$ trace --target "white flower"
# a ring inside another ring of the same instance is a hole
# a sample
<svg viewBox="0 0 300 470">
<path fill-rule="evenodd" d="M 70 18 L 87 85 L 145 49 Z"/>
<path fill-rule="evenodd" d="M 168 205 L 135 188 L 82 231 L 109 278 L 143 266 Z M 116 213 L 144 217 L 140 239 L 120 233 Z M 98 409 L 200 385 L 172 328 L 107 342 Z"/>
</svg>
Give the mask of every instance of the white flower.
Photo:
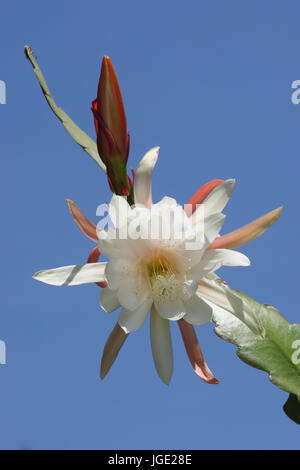
<svg viewBox="0 0 300 470">
<path fill-rule="evenodd" d="M 222 266 L 246 266 L 251 264 L 246 256 L 236 251 L 227 249 L 207 249 L 217 237 L 225 219 L 222 212 L 230 197 L 235 185 L 234 180 L 228 180 L 216 187 L 189 218 L 184 209 L 173 199 L 166 197 L 156 204 L 152 204 L 151 182 L 153 169 L 157 160 L 159 147 L 150 150 L 142 159 L 136 172 L 134 184 L 135 207 L 130 207 L 124 197 L 114 195 L 109 206 L 109 211 L 114 227 L 98 232 L 100 252 L 110 260 L 106 262 L 64 267 L 35 273 L 34 278 L 46 283 L 56 285 L 73 285 L 97 282 L 106 282 L 107 286 L 100 292 L 100 305 L 108 313 L 121 307 L 118 323 L 126 334 L 141 328 L 151 310 L 151 343 L 156 367 L 163 380 L 168 383 L 172 373 L 172 352 L 168 319 L 177 321 L 183 319 L 190 324 L 201 325 L 211 321 L 213 308 L 223 308 L 235 315 L 257 334 L 263 334 L 262 326 L 254 313 L 237 297 L 229 298 L 227 292 L 215 282 L 213 273 Z M 153 237 L 150 227 L 155 228 Z"/>
<path fill-rule="evenodd" d="M 235 185 L 231 179 L 222 185 L 204 208 L 208 215 L 204 219 L 203 224 L 193 224 L 197 217 L 188 218 L 182 207 L 178 206 L 174 199 L 164 198 L 159 203 L 150 205 L 149 193 L 143 192 L 142 199 L 135 186 L 135 199 L 140 206 L 132 209 L 127 204 L 126 200 L 119 196 L 114 196 L 110 204 L 110 214 L 116 228 L 99 232 L 99 251 L 110 259 L 105 268 L 105 279 L 108 285 L 100 294 L 100 304 L 105 311 L 110 312 L 120 306 L 122 307 L 118 322 L 126 333 L 137 330 L 145 321 L 152 307 L 162 319 L 178 321 L 183 318 L 190 323 L 199 325 L 209 322 L 212 316 L 212 306 L 202 298 L 197 282 L 223 265 L 235 266 L 239 265 L 244 266 L 249 265 L 249 259 L 244 255 L 232 250 L 222 249 L 206 251 L 206 249 L 216 237 L 220 230 L 225 218 L 221 211 Z M 160 238 L 150 237 L 153 226 L 159 227 Z M 142 161 L 142 165 L 149 158 L 147 154 Z M 136 181 L 139 181 L 139 168 L 136 175 Z M 120 239 L 121 234 L 128 237 Z M 189 249 L 195 245 L 197 249 Z M 170 225 L 173 216 L 174 223 Z M 254 329 L 256 324 L 250 324 Z M 164 235 L 169 234 L 168 240 Z M 138 230 L 132 230 L 138 226 Z"/>
</svg>

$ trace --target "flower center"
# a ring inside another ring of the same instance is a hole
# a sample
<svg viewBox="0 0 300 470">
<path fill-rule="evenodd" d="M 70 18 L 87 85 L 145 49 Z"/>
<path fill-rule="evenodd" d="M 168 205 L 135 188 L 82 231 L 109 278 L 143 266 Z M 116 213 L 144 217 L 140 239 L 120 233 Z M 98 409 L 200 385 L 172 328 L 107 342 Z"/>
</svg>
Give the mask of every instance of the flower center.
<svg viewBox="0 0 300 470">
<path fill-rule="evenodd" d="M 147 263 L 147 269 L 150 281 L 153 296 L 156 302 L 162 303 L 169 302 L 175 300 L 179 296 L 183 289 L 183 281 L 178 279 L 178 275 L 169 261 L 165 256 L 158 256 Z"/>
<path fill-rule="evenodd" d="M 175 274 L 167 275 L 157 275 L 152 282 L 152 290 L 155 301 L 159 303 L 164 303 L 168 302 L 173 301 L 178 297 L 182 290 L 182 282 L 176 279 Z"/>
</svg>

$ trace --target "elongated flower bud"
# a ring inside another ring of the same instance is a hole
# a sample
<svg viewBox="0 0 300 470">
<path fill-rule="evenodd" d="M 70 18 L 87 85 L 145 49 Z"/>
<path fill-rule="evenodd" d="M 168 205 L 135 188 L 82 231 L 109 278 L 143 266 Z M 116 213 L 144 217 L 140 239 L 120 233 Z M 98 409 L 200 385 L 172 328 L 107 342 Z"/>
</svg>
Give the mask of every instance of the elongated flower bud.
<svg viewBox="0 0 300 470">
<path fill-rule="evenodd" d="M 129 134 L 127 130 L 127 125 L 125 111 L 122 97 L 116 73 L 112 63 L 108 56 L 103 57 L 100 77 L 98 87 L 97 99 L 92 102 L 92 110 L 94 114 L 95 125 L 97 136 L 97 145 L 99 154 L 107 169 L 107 175 L 111 186 L 116 194 L 127 195 L 131 194 L 131 186 L 128 181 L 126 167 L 129 151 Z"/>
</svg>

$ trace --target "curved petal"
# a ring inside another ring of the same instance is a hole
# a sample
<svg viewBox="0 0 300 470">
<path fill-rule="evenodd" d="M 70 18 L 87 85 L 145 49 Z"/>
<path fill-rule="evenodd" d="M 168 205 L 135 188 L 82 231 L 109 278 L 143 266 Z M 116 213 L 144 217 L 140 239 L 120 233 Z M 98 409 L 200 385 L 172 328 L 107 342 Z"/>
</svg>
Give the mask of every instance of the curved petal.
<svg viewBox="0 0 300 470">
<path fill-rule="evenodd" d="M 214 384 L 218 384 L 219 382 L 214 376 L 208 367 L 205 361 L 193 326 L 188 323 L 182 318 L 178 323 L 179 328 L 183 339 L 187 354 L 193 368 L 196 373 L 201 379 L 207 383 Z"/>
<path fill-rule="evenodd" d="M 68 199 L 66 201 L 68 205 L 69 209 L 74 220 L 78 226 L 82 233 L 95 242 L 98 243 L 97 229 L 95 224 L 88 219 L 72 200 Z"/>
<path fill-rule="evenodd" d="M 168 206 L 172 208 L 177 207 L 178 204 L 177 203 L 176 199 L 166 196 L 164 196 L 160 201 L 153 205 L 156 207 L 164 206 Z"/>
<path fill-rule="evenodd" d="M 210 192 L 201 205 L 204 207 L 204 211 L 205 217 L 207 217 L 212 214 L 222 212 L 222 211 L 226 205 L 230 198 L 235 186 L 235 179 L 229 179 L 220 184 L 221 185 L 216 186 L 214 190 Z"/>
<path fill-rule="evenodd" d="M 105 344 L 101 361 L 100 374 L 100 378 L 103 379 L 106 375 L 110 369 L 117 357 L 119 352 L 125 341 L 128 336 L 119 325 L 117 322 Z"/>
<path fill-rule="evenodd" d="M 191 221 L 194 231 L 194 236 L 186 240 L 185 245 L 185 253 L 187 254 L 192 251 L 192 255 L 191 258 L 192 264 L 197 264 L 200 260 L 204 252 L 207 248 L 215 239 L 218 235 L 223 225 L 226 218 L 225 214 L 219 213 L 212 214 L 207 217 L 203 219 L 203 211 L 201 214 L 199 207 L 191 217 Z"/>
<path fill-rule="evenodd" d="M 118 321 L 119 324 L 126 334 L 130 333 L 130 332 L 138 330 L 144 323 L 147 317 L 151 307 L 152 300 L 147 300 L 142 304 L 135 310 L 133 311 L 123 308 L 120 313 Z"/>
<path fill-rule="evenodd" d="M 217 278 L 213 279 L 205 278 L 198 282 L 198 294 L 213 307 L 214 304 L 226 310 L 234 315 L 247 325 L 254 333 L 263 337 L 264 335 L 264 329 L 255 313 L 237 296 L 229 289 L 222 285 L 222 281 Z"/>
<path fill-rule="evenodd" d="M 205 218 L 204 222 L 205 244 L 206 246 L 210 244 L 212 240 L 216 238 L 220 231 L 223 225 L 226 218 L 225 214 L 220 213 L 216 213 L 218 214 L 212 214 Z"/>
<path fill-rule="evenodd" d="M 120 307 L 120 304 L 117 296 L 115 291 L 110 290 L 108 287 L 101 289 L 100 296 L 100 305 L 103 310 L 108 313 L 110 313 Z"/>
<path fill-rule="evenodd" d="M 118 247 L 116 243 L 117 233 L 116 235 L 116 230 L 110 227 L 107 228 L 109 229 L 99 231 L 98 234 L 98 244 L 100 252 L 105 256 L 109 258 L 119 256 L 119 251 Z"/>
<path fill-rule="evenodd" d="M 212 318 L 212 308 L 203 300 L 199 297 L 200 296 L 196 294 L 188 300 L 184 302 L 186 310 L 186 315 L 184 316 L 184 320 L 189 323 L 195 325 L 200 325 L 205 324 L 210 322 Z"/>
<path fill-rule="evenodd" d="M 146 286 L 143 286 L 138 277 L 133 275 L 132 277 L 128 275 L 128 279 L 123 277 L 120 283 L 119 287 L 117 291 L 117 296 L 121 305 L 127 309 L 132 311 L 137 309 L 146 299 L 148 295 L 148 291 Z"/>
<path fill-rule="evenodd" d="M 124 279 L 132 276 L 132 264 L 130 261 L 120 258 L 122 259 L 111 260 L 107 263 L 106 267 L 105 274 L 109 288 L 113 290 L 117 290 L 121 284 Z"/>
<path fill-rule="evenodd" d="M 158 302 L 154 300 L 154 303 L 157 310 L 160 316 L 164 319 L 172 320 L 173 321 L 177 321 L 181 319 L 185 314 L 185 307 L 183 301 L 178 297 L 173 300 L 171 300 L 168 302 Z"/>
<path fill-rule="evenodd" d="M 44 283 L 52 285 L 61 286 L 78 285 L 88 283 L 92 283 L 100 281 L 105 281 L 105 277 L 104 274 L 105 270 L 106 262 L 100 263 L 93 263 L 82 265 L 75 265 L 40 271 L 34 274 L 33 278 Z"/>
<path fill-rule="evenodd" d="M 100 256 L 100 252 L 98 248 L 99 247 L 94 247 L 90 253 L 88 257 L 87 263 L 93 263 L 97 262 Z"/>
<path fill-rule="evenodd" d="M 191 279 L 199 280 L 208 274 L 217 270 L 223 266 L 250 266 L 250 261 L 247 256 L 237 251 L 224 249 L 218 249 L 216 250 L 211 250 L 204 253 L 199 263 L 192 267 L 190 273 Z"/>
<path fill-rule="evenodd" d="M 201 204 L 205 199 L 211 192 L 216 187 L 225 181 L 220 179 L 216 179 L 211 181 L 210 181 L 199 188 L 188 201 L 183 208 L 189 217 L 197 208 L 197 205 Z"/>
<path fill-rule="evenodd" d="M 131 211 L 131 209 L 125 197 L 116 195 L 114 194 L 109 205 L 109 215 L 112 222 L 115 228 L 119 228 L 125 225 L 127 221 L 129 215 L 129 211 Z"/>
<path fill-rule="evenodd" d="M 224 235 L 214 240 L 212 244 L 208 248 L 208 250 L 219 248 L 223 248 L 232 249 L 237 248 L 246 244 L 254 240 L 260 236 L 276 222 L 279 218 L 284 207 L 280 207 L 253 221 L 250 223 L 230 233 Z"/>
<path fill-rule="evenodd" d="M 194 280 L 189 280 L 184 282 L 184 287 L 183 292 L 181 297 L 183 301 L 189 300 L 196 292 L 198 287 L 198 283 Z"/>
<path fill-rule="evenodd" d="M 155 147 L 150 149 L 141 160 L 139 164 L 135 174 L 134 187 L 134 196 L 135 204 L 138 205 L 140 204 L 150 208 L 152 204 L 152 192 L 151 188 L 152 182 L 152 173 L 158 157 L 159 147 Z"/>
<path fill-rule="evenodd" d="M 171 379 L 173 371 L 173 355 L 169 321 L 164 319 L 159 315 L 154 306 L 152 306 L 151 314 L 150 319 L 150 336 L 152 352 L 156 370 L 161 379 L 164 383 L 168 385 Z"/>
</svg>

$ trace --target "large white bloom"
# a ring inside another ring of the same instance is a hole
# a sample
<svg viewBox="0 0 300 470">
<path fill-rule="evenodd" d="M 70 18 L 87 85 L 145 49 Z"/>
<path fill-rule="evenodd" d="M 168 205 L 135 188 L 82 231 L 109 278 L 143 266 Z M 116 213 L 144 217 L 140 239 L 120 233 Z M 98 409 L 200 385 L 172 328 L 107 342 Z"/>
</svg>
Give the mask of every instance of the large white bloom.
<svg viewBox="0 0 300 470">
<path fill-rule="evenodd" d="M 176 321 L 184 318 L 187 322 L 198 325 L 210 322 L 212 315 L 212 307 L 202 296 L 198 286 L 199 281 L 223 265 L 235 266 L 239 265 L 244 266 L 249 265 L 249 259 L 244 255 L 232 250 L 222 249 L 206 251 L 206 249 L 218 235 L 225 218 L 221 211 L 226 203 L 234 185 L 233 180 L 227 180 L 208 203 L 200 208 L 203 214 L 203 207 L 207 215 L 196 224 L 197 213 L 190 219 L 181 207 L 172 198 L 163 198 L 159 203 L 151 205 L 148 200 L 147 207 L 143 205 L 145 198 L 141 199 L 135 187 L 135 199 L 141 205 L 132 209 L 121 196 L 113 196 L 109 210 L 115 229 L 99 232 L 99 249 L 109 260 L 106 266 L 104 275 L 108 286 L 100 292 L 100 302 L 103 309 L 109 313 L 121 305 L 122 309 L 119 318 L 119 323 L 126 333 L 136 330 L 144 323 L 151 309 L 163 319 Z M 135 177 L 139 180 L 139 171 Z M 146 154 L 145 161 L 149 158 Z M 149 198 L 149 193 L 144 196 Z"/>
<path fill-rule="evenodd" d="M 228 180 L 216 187 L 190 218 L 184 209 L 173 199 L 166 197 L 156 204 L 152 204 L 151 184 L 152 174 L 158 155 L 159 148 L 153 148 L 142 159 L 136 172 L 134 184 L 135 207 L 130 207 L 124 197 L 114 195 L 109 206 L 109 213 L 114 227 L 98 232 L 100 252 L 110 260 L 107 262 L 65 267 L 37 272 L 34 277 L 43 282 L 55 285 L 72 285 L 96 282 L 107 282 L 107 287 L 100 292 L 100 305 L 105 311 L 110 312 L 121 307 L 118 323 L 125 333 L 135 331 L 142 326 L 151 310 L 151 341 L 154 359 L 158 372 L 165 382 L 169 382 L 172 372 L 172 351 L 168 320 L 184 320 L 191 324 L 198 325 L 205 324 L 211 320 L 214 308 L 223 308 L 235 315 L 257 334 L 262 334 L 263 330 L 255 314 L 237 297 L 232 294 L 228 295 L 227 291 L 214 281 L 214 272 L 222 266 L 246 266 L 250 264 L 249 260 L 244 254 L 228 249 L 207 249 L 219 234 L 225 218 L 222 212 L 230 197 L 235 185 L 234 180 Z"/>
</svg>

